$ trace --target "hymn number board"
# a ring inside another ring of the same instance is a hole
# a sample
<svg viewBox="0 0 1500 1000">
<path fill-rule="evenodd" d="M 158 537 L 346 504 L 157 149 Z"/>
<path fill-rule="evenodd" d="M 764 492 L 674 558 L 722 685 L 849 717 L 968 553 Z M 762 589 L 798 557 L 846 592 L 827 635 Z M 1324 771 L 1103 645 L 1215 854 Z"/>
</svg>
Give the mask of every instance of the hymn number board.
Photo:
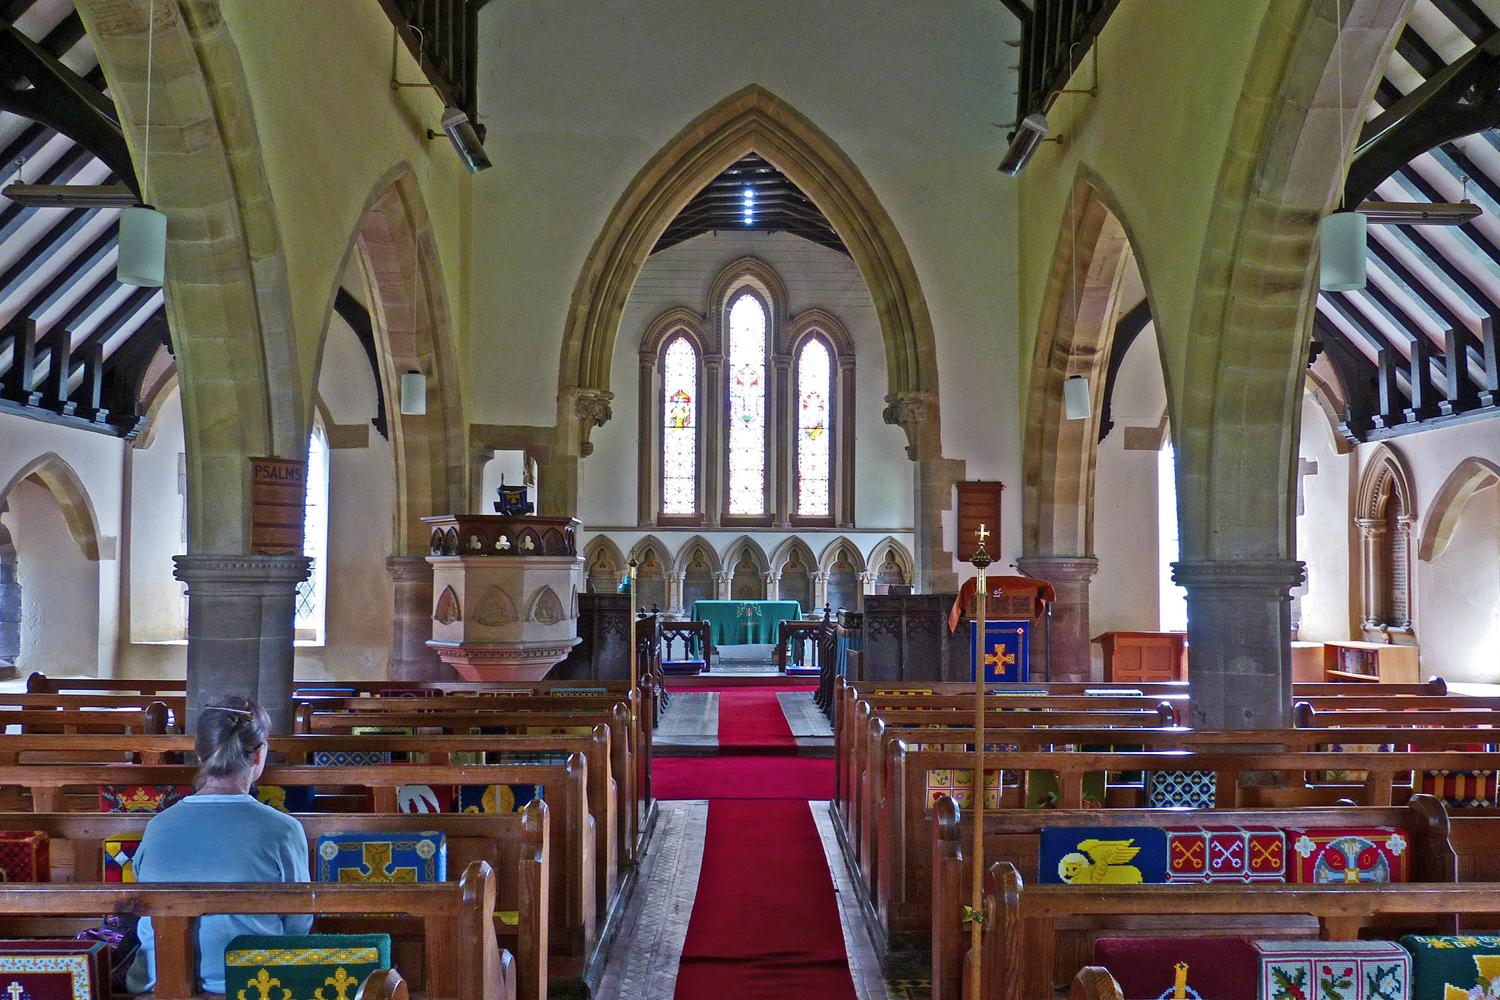
<svg viewBox="0 0 1500 1000">
<path fill-rule="evenodd" d="M 307 467 L 306 461 L 271 458 L 253 458 L 249 460 L 251 483 L 251 528 L 250 549 L 253 554 L 301 554 L 303 550 L 303 530 Z"/>
</svg>

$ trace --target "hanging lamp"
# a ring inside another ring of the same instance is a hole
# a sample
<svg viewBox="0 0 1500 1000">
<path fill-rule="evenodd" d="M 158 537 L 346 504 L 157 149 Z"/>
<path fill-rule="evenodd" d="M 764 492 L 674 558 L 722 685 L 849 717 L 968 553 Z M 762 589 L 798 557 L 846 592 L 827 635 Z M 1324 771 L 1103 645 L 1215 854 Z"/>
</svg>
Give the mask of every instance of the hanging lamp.
<svg viewBox="0 0 1500 1000">
<path fill-rule="evenodd" d="M 144 287 L 161 287 L 164 281 L 167 235 L 167 216 L 146 204 L 141 206 L 122 209 L 119 219 L 117 277 L 122 284 Z M 142 159 L 142 197 L 146 197 L 149 185 L 150 155 L 149 151 L 152 127 L 152 76 L 154 53 L 155 0 L 151 0 L 149 16 L 146 91 L 145 135 Z"/>
<path fill-rule="evenodd" d="M 1361 212 L 1346 210 L 1341 196 L 1339 210 L 1325 217 L 1320 223 L 1320 288 L 1324 291 L 1348 291 L 1366 287 L 1367 219 Z M 1337 33 L 1335 41 L 1339 92 L 1339 126 L 1338 139 L 1341 158 L 1345 139 L 1342 44 L 1342 0 L 1335 0 Z"/>
<path fill-rule="evenodd" d="M 400 385 L 400 412 L 404 415 L 425 415 L 427 411 L 427 402 L 426 398 L 427 382 L 425 374 L 415 369 L 402 375 Z"/>
<path fill-rule="evenodd" d="M 1081 376 L 1073 376 L 1064 380 L 1064 393 L 1065 415 L 1067 420 L 1081 420 L 1090 417 L 1091 408 L 1089 379 Z"/>
</svg>

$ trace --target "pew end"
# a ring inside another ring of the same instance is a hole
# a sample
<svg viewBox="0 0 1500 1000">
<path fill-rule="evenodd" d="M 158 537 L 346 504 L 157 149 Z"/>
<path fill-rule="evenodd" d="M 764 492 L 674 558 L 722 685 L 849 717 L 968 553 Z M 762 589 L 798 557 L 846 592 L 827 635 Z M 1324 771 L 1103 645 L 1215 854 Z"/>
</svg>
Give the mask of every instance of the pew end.
<svg viewBox="0 0 1500 1000">
<path fill-rule="evenodd" d="M 360 986 L 355 996 L 355 1000 L 409 1000 L 409 992 L 406 982 L 395 968 L 377 970 L 369 975 Z"/>
</svg>

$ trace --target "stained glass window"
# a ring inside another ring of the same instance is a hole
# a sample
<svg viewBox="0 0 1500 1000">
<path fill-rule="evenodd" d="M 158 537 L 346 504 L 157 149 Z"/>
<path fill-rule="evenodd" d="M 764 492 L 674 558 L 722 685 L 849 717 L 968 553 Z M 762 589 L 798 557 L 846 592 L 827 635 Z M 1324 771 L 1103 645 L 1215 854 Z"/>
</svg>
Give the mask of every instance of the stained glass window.
<svg viewBox="0 0 1500 1000">
<path fill-rule="evenodd" d="M 831 379 L 829 348 L 819 339 L 814 336 L 806 341 L 797 358 L 798 419 L 797 452 L 797 512 L 804 516 L 827 516 L 830 512 L 830 469 L 831 441 L 829 408 Z"/>
<path fill-rule="evenodd" d="M 662 514 L 694 514 L 697 509 L 696 475 L 697 471 L 697 392 L 698 376 L 696 351 L 687 337 L 678 335 L 667 347 L 663 361 L 663 393 Z"/>
<path fill-rule="evenodd" d="M 767 319 L 764 308 L 754 296 L 745 293 L 735 301 L 729 314 L 728 388 L 730 421 L 728 451 L 728 512 L 733 515 L 758 515 L 764 513 L 766 418 L 766 353 Z"/>
</svg>

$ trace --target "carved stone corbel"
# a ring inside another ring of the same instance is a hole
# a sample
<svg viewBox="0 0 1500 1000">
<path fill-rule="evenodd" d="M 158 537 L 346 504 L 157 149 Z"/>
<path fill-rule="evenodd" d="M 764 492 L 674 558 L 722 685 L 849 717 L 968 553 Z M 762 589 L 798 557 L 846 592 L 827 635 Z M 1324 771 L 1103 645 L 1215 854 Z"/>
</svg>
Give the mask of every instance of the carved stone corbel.
<svg viewBox="0 0 1500 1000">
<path fill-rule="evenodd" d="M 610 403 L 613 398 L 613 393 L 605 390 L 583 387 L 570 387 L 566 391 L 572 399 L 572 413 L 578 422 L 579 448 L 579 456 L 586 457 L 592 454 L 593 445 L 589 438 L 591 431 L 609 421 L 613 415 Z"/>
<path fill-rule="evenodd" d="M 920 424 L 926 420 L 935 402 L 931 393 L 920 391 L 906 391 L 885 396 L 887 404 L 882 414 L 885 423 L 899 426 L 905 431 L 908 442 L 906 453 L 909 460 L 916 461 L 918 457 L 918 429 Z"/>
</svg>

